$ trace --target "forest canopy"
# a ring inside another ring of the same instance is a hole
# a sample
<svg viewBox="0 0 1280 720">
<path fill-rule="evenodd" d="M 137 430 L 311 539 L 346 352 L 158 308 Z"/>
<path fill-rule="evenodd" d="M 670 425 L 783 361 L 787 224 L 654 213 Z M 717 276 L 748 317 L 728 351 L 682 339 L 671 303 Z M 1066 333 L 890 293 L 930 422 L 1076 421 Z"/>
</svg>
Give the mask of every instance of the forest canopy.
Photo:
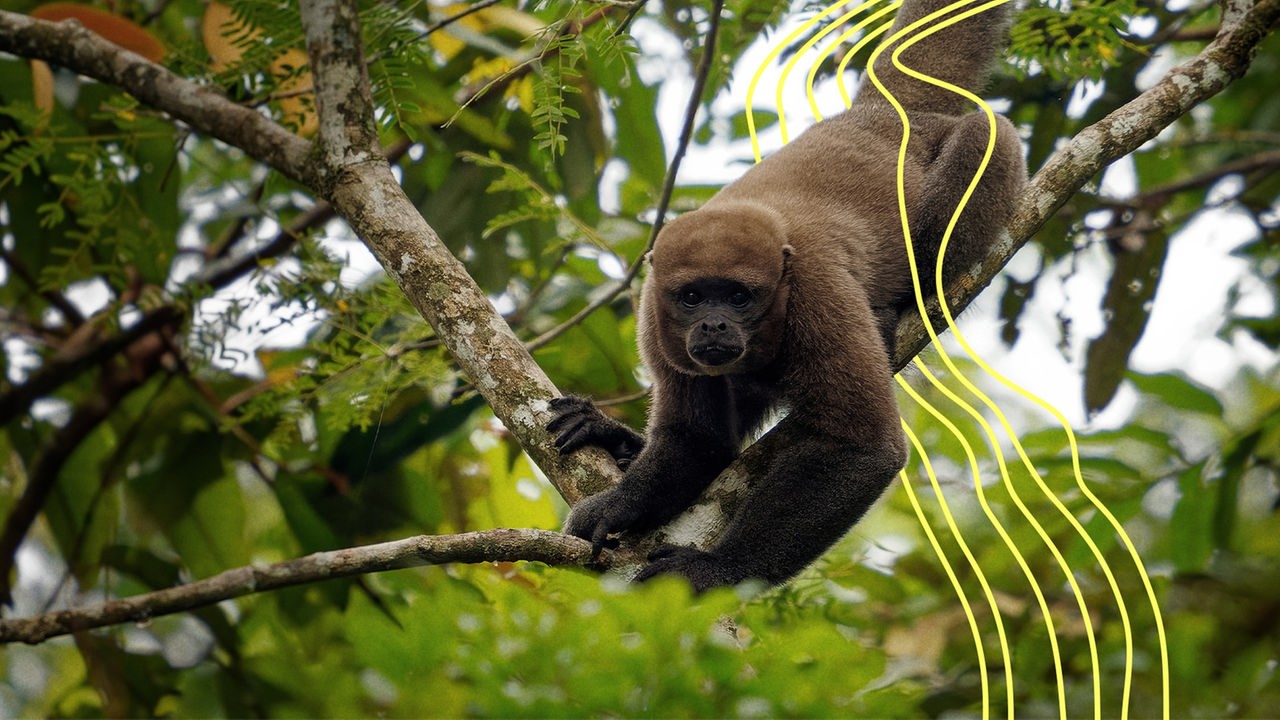
<svg viewBox="0 0 1280 720">
<path fill-rule="evenodd" d="M 918 443 L 903 477 L 843 542 L 788 585 L 693 595 L 675 579 L 634 586 L 590 563 L 590 544 L 557 533 L 569 506 L 618 475 L 601 453 L 559 457 L 543 428 L 555 393 L 587 394 L 632 427 L 643 428 L 648 379 L 636 356 L 634 294 L 656 221 L 697 207 L 764 153 L 843 104 L 873 48 L 852 25 L 891 5 L 761 1 L 485 0 L 469 3 L 321 0 L 10 0 L 0 12 L 0 418 L 0 716 L 534 715 L 805 716 L 1038 715 L 1267 717 L 1280 705 L 1280 365 L 1280 204 L 1279 1 L 1157 2 L 1122 0 L 1023 3 L 986 98 L 1019 127 L 1033 179 L 1002 247 L 946 294 L 956 315 L 986 286 L 952 333 L 935 307 L 936 345 L 917 315 L 899 325 L 902 420 Z M 697 538 L 734 507 L 731 483 L 686 524 Z M 622 569 L 654 541 L 647 537 L 602 559 Z"/>
</svg>

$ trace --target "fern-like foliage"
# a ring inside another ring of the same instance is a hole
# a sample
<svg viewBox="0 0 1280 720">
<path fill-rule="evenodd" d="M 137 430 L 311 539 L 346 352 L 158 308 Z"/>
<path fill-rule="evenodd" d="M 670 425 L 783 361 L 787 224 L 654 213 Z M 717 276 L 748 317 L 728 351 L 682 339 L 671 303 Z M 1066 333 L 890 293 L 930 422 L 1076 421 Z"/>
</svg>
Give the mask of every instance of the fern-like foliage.
<svg viewBox="0 0 1280 720">
<path fill-rule="evenodd" d="M 1136 0 L 1076 0 L 1066 9 L 1044 5 L 1031 5 L 1020 12 L 1010 34 L 1010 52 L 1016 64 L 1025 70 L 1039 67 L 1056 79 L 1100 78 L 1107 67 L 1114 62 L 1121 48 L 1135 49 L 1134 45 L 1124 39 L 1122 32 L 1129 26 L 1130 19 L 1142 13 Z"/>
<path fill-rule="evenodd" d="M 581 94 L 581 88 L 576 84 L 581 76 L 578 66 L 583 57 L 584 45 L 579 32 L 566 32 L 582 22 L 576 3 L 570 12 L 561 20 L 548 26 L 543 33 L 536 69 L 540 78 L 534 89 L 534 108 L 531 114 L 537 132 L 534 139 L 539 148 L 548 152 L 548 166 L 554 157 L 563 155 L 568 138 L 563 134 L 563 126 L 570 120 L 580 119 L 578 112 L 566 104 L 566 95 Z"/>
<path fill-rule="evenodd" d="M 580 238 L 602 249 L 607 249 L 607 244 L 594 228 L 571 212 L 561 198 L 551 193 L 526 172 L 515 166 L 499 159 L 496 153 L 488 156 L 467 152 L 460 155 L 463 160 L 477 165 L 502 170 L 502 175 L 488 186 L 486 191 L 490 193 L 511 192 L 520 196 L 520 202 L 515 209 L 495 215 L 489 219 L 483 234 L 487 238 L 502 230 L 527 221 L 558 221 L 561 226 L 561 235 L 573 238 Z"/>
</svg>

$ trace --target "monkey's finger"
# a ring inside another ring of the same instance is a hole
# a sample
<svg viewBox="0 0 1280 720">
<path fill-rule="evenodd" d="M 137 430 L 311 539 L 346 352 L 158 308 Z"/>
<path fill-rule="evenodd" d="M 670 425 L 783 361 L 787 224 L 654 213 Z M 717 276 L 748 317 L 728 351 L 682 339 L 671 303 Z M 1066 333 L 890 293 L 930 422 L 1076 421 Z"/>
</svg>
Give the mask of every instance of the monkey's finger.
<svg viewBox="0 0 1280 720">
<path fill-rule="evenodd" d="M 645 564 L 633 579 L 634 583 L 643 583 L 661 575 L 670 573 L 673 569 L 668 564 L 660 562 Z"/>
<path fill-rule="evenodd" d="M 593 559 L 598 558 L 605 548 L 608 541 L 608 527 L 603 523 L 598 523 L 591 537 L 592 547 Z"/>
<path fill-rule="evenodd" d="M 565 412 L 570 410 L 577 409 L 590 404 L 590 402 L 581 397 L 575 396 L 565 396 L 563 397 L 553 398 L 549 403 L 550 408 L 559 412 Z"/>
<path fill-rule="evenodd" d="M 651 551 L 646 559 L 651 562 L 668 558 L 674 557 L 688 550 L 688 548 L 669 544 L 665 544 L 657 547 Z"/>
<path fill-rule="evenodd" d="M 559 432 L 562 433 L 565 427 L 571 425 L 577 426 L 582 424 L 584 420 L 581 415 L 573 413 L 564 413 L 554 418 L 547 423 L 546 427 L 549 432 L 555 433 Z"/>
<path fill-rule="evenodd" d="M 563 430 L 554 441 L 557 448 L 563 455 L 593 444 L 592 435 L 589 428 L 583 427 L 584 423 L 580 422 L 573 427 Z"/>
</svg>

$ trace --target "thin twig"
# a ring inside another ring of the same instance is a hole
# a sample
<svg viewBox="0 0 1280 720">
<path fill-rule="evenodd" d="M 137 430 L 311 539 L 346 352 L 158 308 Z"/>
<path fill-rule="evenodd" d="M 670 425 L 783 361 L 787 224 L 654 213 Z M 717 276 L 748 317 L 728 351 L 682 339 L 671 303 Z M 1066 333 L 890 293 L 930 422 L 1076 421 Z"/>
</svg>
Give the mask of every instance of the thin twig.
<svg viewBox="0 0 1280 720">
<path fill-rule="evenodd" d="M 580 566 L 592 560 L 591 542 L 556 532 L 533 529 L 498 529 L 452 535 L 433 536 L 423 535 L 377 544 L 320 552 L 282 562 L 236 568 L 190 583 L 87 607 L 62 610 L 32 617 L 0 620 L 0 643 L 23 642 L 34 645 L 48 638 L 119 623 L 148 621 L 155 617 L 185 611 L 252 594 L 319 581 L 413 567 L 453 563 L 536 561 L 558 566 Z"/>
<path fill-rule="evenodd" d="M 474 84 L 460 92 L 459 113 L 473 103 L 496 90 L 501 89 L 532 71 L 540 62 L 544 62 L 558 52 L 558 44 L 549 40 L 538 45 L 529 56 L 499 76 L 478 87 Z M 601 8 L 575 23 L 568 23 L 557 32 L 559 38 L 580 34 L 608 16 L 608 8 Z"/>
<path fill-rule="evenodd" d="M 97 339 L 78 348 L 71 354 L 58 354 L 48 360 L 22 384 L 13 387 L 0 397 L 0 427 L 19 415 L 25 413 L 34 401 L 45 396 L 88 369 L 99 365 L 109 358 L 123 351 L 140 338 L 158 329 L 175 326 L 183 317 L 175 306 L 162 306 L 149 312 L 127 329 L 115 335 Z"/>
<path fill-rule="evenodd" d="M 1227 162 L 1208 171 L 1148 189 L 1142 193 L 1142 198 L 1153 198 L 1166 197 L 1187 190 L 1207 186 L 1226 176 L 1236 174 L 1244 174 L 1260 170 L 1273 170 L 1280 166 L 1280 150 L 1273 150 L 1259 153 Z"/>
<path fill-rule="evenodd" d="M 20 280 L 35 292 L 39 294 L 63 316 L 65 322 L 72 327 L 82 325 L 85 321 L 84 317 L 75 306 L 70 303 L 65 296 L 55 290 L 42 290 L 38 281 L 28 270 L 17 255 L 0 246 L 0 258 Z"/>
</svg>

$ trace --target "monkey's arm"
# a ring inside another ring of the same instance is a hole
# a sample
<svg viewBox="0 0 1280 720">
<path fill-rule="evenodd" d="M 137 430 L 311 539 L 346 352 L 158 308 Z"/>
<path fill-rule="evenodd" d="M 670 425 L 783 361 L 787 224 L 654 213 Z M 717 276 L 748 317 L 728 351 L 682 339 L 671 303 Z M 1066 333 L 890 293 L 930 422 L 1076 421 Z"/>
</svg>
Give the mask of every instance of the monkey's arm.
<svg viewBox="0 0 1280 720">
<path fill-rule="evenodd" d="M 737 444 L 730 415 L 724 410 L 732 406 L 724 379 L 681 376 L 671 372 L 667 378 L 660 377 L 654 388 L 654 406 L 644 447 L 629 465 L 620 484 L 578 502 L 566 520 L 565 532 L 591 541 L 597 550 L 604 545 L 608 535 L 628 530 L 645 530 L 658 527 L 684 510 L 736 456 Z"/>
<path fill-rule="evenodd" d="M 775 584 L 786 580 L 822 554 L 858 520 L 883 492 L 906 461 L 906 448 L 893 391 L 891 374 L 874 315 L 861 288 L 838 268 L 823 267 L 820 260 L 796 269 L 791 308 L 793 333 L 787 341 L 792 350 L 785 404 L 791 408 L 787 417 L 744 452 L 739 462 L 751 473 L 748 492 L 719 543 L 705 551 L 688 548 L 664 548 L 654 554 L 637 579 L 641 580 L 672 572 L 687 577 L 697 590 L 759 578 Z"/>
<path fill-rule="evenodd" d="M 761 457 L 770 455 L 774 461 L 762 477 L 753 478 L 749 494 L 731 520 L 724 538 L 708 552 L 686 547 L 663 547 L 651 554 L 649 563 L 636 578 L 640 582 L 656 575 L 674 573 L 687 577 L 698 592 L 717 586 L 730 585 L 757 577 L 775 585 L 787 580 L 816 559 L 851 528 L 884 491 L 906 460 L 899 432 L 888 431 L 856 444 L 813 428 L 792 414 L 745 452 L 742 461 L 749 468 Z"/>
</svg>

